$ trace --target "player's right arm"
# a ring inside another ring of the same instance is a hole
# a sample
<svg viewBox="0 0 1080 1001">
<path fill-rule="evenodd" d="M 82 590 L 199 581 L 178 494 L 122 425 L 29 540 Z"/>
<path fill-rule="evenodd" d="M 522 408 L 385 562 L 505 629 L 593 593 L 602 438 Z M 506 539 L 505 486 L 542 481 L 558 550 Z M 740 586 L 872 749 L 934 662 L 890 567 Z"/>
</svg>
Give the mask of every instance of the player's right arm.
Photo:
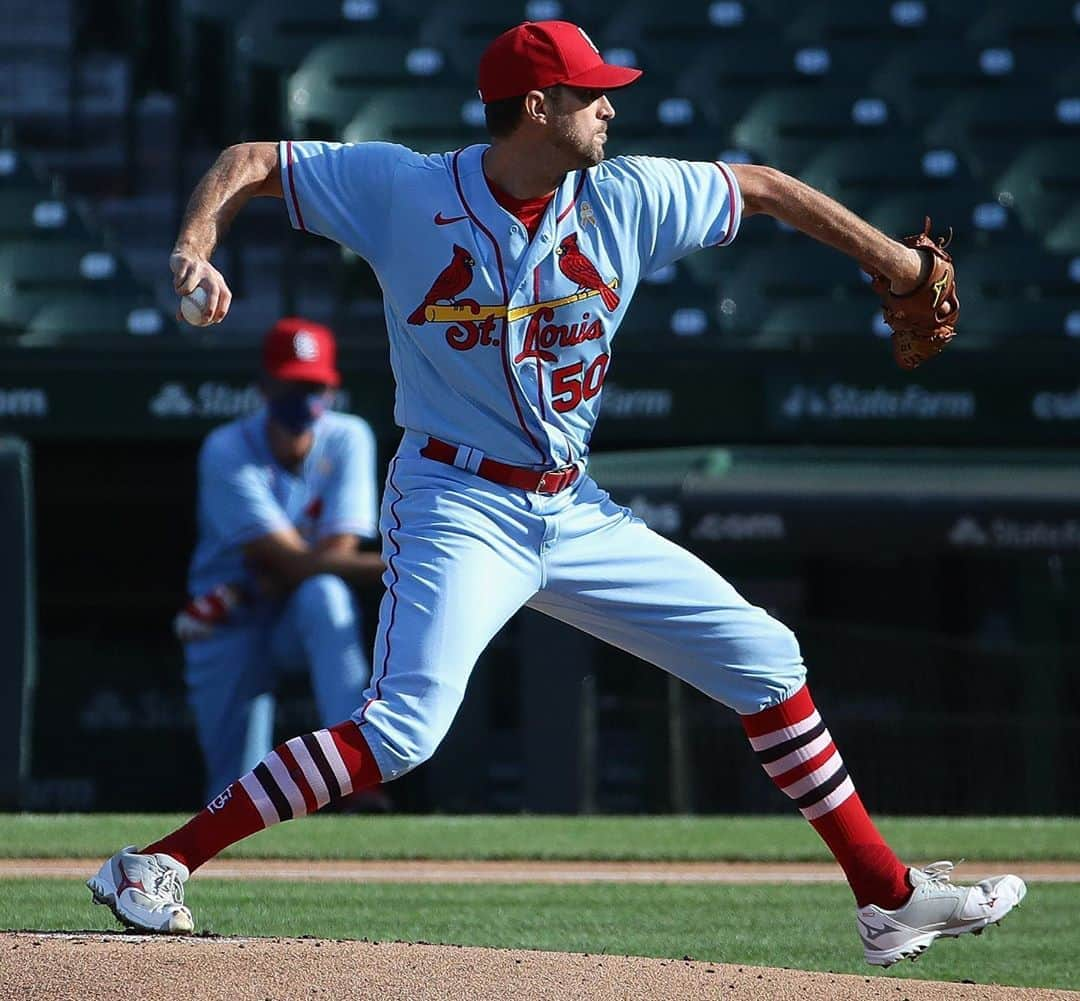
<svg viewBox="0 0 1080 1001">
<path fill-rule="evenodd" d="M 231 146 L 224 150 L 200 181 L 190 197 L 170 259 L 175 291 L 182 297 L 201 285 L 208 297 L 206 311 L 212 323 L 220 323 L 228 311 L 232 295 L 222 275 L 209 261 L 234 218 L 251 198 L 260 196 L 283 197 L 277 143 L 257 142 Z"/>
<path fill-rule="evenodd" d="M 259 579 L 269 584 L 272 590 L 290 590 L 310 577 L 322 574 L 332 574 L 354 584 L 369 584 L 379 580 L 385 566 L 378 552 L 360 550 L 356 536 L 339 536 L 324 540 L 319 545 L 310 546 L 293 527 L 287 527 L 251 541 L 244 548 L 245 557 Z"/>
</svg>

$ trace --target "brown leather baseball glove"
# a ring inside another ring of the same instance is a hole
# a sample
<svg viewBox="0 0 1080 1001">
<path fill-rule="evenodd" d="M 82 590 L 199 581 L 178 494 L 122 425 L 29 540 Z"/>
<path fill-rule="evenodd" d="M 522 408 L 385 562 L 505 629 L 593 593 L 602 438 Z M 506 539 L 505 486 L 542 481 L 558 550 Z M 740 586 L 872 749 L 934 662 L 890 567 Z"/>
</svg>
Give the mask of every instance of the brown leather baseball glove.
<svg viewBox="0 0 1080 1001">
<path fill-rule="evenodd" d="M 955 271 L 951 256 L 946 250 L 952 234 L 936 240 L 930 236 L 931 220 L 926 217 L 923 231 L 900 241 L 905 245 L 930 256 L 931 266 L 924 279 L 916 289 L 901 296 L 890 292 L 890 279 L 870 271 L 873 289 L 882 300 L 884 321 L 894 330 L 891 338 L 894 359 L 902 369 L 911 370 L 940 352 L 954 336 L 959 313 L 959 303 L 955 282 Z"/>
</svg>

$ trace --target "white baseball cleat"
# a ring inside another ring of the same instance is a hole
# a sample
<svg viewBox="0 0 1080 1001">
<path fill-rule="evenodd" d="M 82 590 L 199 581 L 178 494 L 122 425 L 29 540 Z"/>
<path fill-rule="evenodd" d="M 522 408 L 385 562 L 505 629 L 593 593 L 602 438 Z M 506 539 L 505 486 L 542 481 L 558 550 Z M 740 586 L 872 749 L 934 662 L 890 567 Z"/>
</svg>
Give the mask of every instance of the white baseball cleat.
<svg viewBox="0 0 1080 1001">
<path fill-rule="evenodd" d="M 887 967 L 903 959 L 915 959 L 940 936 L 955 937 L 968 933 L 979 934 L 991 923 L 998 924 L 1026 895 L 1026 885 L 1018 876 L 1008 875 L 987 878 L 972 886 L 958 886 L 950 883 L 953 862 L 939 861 L 923 869 L 909 868 L 909 879 L 913 887 L 912 895 L 904 905 L 894 910 L 886 910 L 873 904 L 857 909 L 857 923 L 867 963 Z"/>
<path fill-rule="evenodd" d="M 95 903 L 109 906 L 118 920 L 128 926 L 151 932 L 170 934 L 187 934 L 193 932 L 194 924 L 191 912 L 183 903 L 184 895 L 183 883 L 190 877 L 187 867 L 166 854 L 137 854 L 132 845 L 123 849 L 103 864 L 98 873 L 87 882 Z"/>
</svg>

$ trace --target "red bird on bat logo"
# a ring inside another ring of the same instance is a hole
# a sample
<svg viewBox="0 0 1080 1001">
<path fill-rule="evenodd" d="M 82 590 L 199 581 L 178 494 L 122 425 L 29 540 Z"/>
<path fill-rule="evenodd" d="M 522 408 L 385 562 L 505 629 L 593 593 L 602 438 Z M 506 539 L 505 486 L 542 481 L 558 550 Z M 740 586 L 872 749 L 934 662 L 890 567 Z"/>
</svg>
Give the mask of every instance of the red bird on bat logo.
<svg viewBox="0 0 1080 1001">
<path fill-rule="evenodd" d="M 459 295 L 469 287 L 473 278 L 474 260 L 468 250 L 456 244 L 453 247 L 453 260 L 436 278 L 420 306 L 408 317 L 408 322 L 413 325 L 422 325 L 426 322 L 425 309 L 440 302 L 454 303 Z"/>
<path fill-rule="evenodd" d="M 577 233 L 572 233 L 563 239 L 556 250 L 560 270 L 567 277 L 573 281 L 582 289 L 588 289 L 598 291 L 608 312 L 612 312 L 619 306 L 620 298 L 610 286 L 604 282 L 594 264 L 579 249 Z"/>
</svg>

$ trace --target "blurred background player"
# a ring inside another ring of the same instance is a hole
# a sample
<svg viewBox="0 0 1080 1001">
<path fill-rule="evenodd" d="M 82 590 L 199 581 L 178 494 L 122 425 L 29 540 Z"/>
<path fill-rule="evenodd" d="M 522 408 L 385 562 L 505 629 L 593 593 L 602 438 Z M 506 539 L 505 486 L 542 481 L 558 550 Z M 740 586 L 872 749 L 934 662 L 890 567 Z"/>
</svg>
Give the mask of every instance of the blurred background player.
<svg viewBox="0 0 1080 1001">
<path fill-rule="evenodd" d="M 215 429 L 202 444 L 198 469 L 198 540 L 188 572 L 191 599 L 173 622 L 185 652 L 185 679 L 206 766 L 207 796 L 213 798 L 241 771 L 253 767 L 273 746 L 275 686 L 285 672 L 308 671 L 320 719 L 328 725 L 348 716 L 359 704 L 371 672 L 359 609 L 350 585 L 375 582 L 384 569 L 380 556 L 361 545 L 378 534 L 374 436 L 364 419 L 329 410 L 339 381 L 334 336 L 327 327 L 299 318 L 282 318 L 269 330 L 263 342 L 262 385 L 266 407 Z"/>
</svg>

